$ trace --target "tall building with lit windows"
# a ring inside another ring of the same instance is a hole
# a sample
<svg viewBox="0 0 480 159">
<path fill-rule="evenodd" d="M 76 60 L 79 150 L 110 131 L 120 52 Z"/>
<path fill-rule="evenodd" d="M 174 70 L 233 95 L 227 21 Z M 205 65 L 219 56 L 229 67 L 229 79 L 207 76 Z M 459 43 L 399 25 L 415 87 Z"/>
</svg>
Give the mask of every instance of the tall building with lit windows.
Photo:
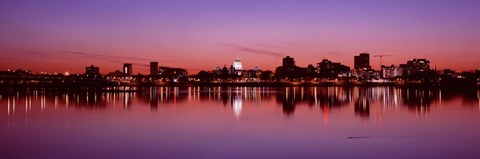
<svg viewBox="0 0 480 159">
<path fill-rule="evenodd" d="M 415 59 L 407 61 L 406 67 L 405 71 L 405 75 L 410 75 L 421 74 L 426 72 L 430 70 L 430 61 L 427 59 Z"/>
<path fill-rule="evenodd" d="M 129 76 L 131 76 L 133 74 L 132 71 L 132 64 L 128 63 L 125 63 L 123 66 L 123 73 Z"/>
<path fill-rule="evenodd" d="M 94 65 L 89 66 L 91 67 L 86 67 L 85 75 L 88 77 L 96 77 L 100 74 L 99 67 L 95 67 Z"/>
</svg>

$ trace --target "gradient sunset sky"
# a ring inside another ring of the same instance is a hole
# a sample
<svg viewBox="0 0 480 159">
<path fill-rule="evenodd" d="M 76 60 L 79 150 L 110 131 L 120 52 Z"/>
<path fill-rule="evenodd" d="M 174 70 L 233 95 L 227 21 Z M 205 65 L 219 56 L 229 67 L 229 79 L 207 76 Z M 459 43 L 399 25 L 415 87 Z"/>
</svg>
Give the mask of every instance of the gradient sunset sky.
<svg viewBox="0 0 480 159">
<path fill-rule="evenodd" d="M 361 52 L 369 52 L 373 54 L 390 54 L 395 55 L 383 58 L 383 64 L 399 64 L 415 58 L 428 58 L 431 62 L 431 66 L 439 69 L 450 68 L 460 71 L 480 68 L 480 0 L 373 0 L 369 1 L 353 0 L 349 1 L 295 0 L 240 0 L 236 1 L 224 0 L 177 0 L 135 1 L 113 0 L 74 1 L 66 0 L 2 0 L 0 4 L 0 70 L 13 69 L 27 69 L 35 71 L 83 73 L 86 66 L 93 64 L 100 67 L 102 74 L 121 69 L 123 62 L 134 63 L 133 73 L 148 73 L 148 65 L 150 61 L 158 61 L 162 66 L 181 67 L 195 73 L 201 70 L 211 70 L 218 66 L 231 65 L 235 58 L 239 57 L 246 70 L 258 66 L 262 69 L 274 70 L 276 66 L 281 65 L 281 58 L 287 55 L 293 56 L 300 67 L 315 64 L 325 58 L 353 67 L 353 56 Z M 379 59 L 371 57 L 371 62 L 374 68 L 379 68 Z"/>
</svg>

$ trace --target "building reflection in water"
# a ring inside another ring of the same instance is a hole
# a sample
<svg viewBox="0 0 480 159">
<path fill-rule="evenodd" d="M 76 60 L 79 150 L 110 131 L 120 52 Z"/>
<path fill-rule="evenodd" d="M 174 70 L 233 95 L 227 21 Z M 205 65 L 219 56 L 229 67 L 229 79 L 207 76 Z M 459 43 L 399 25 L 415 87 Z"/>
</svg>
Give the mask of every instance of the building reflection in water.
<svg viewBox="0 0 480 159">
<path fill-rule="evenodd" d="M 240 96 L 234 96 L 232 104 L 233 111 L 236 117 L 239 118 L 242 110 L 242 97 Z"/>
<path fill-rule="evenodd" d="M 61 92 L 38 90 L 34 90 L 10 92 L 0 92 L 0 106 L 7 106 L 1 107 L 1 111 L 5 111 L 8 116 L 12 116 L 16 114 L 18 105 L 25 105 L 25 115 L 31 114 L 32 108 L 32 101 L 34 106 L 38 106 L 40 111 L 44 111 L 50 107 L 54 108 L 61 107 L 69 107 L 93 109 L 104 109 L 110 107 L 116 107 L 120 102 L 125 110 L 138 105 L 145 105 L 149 106 L 151 111 L 158 111 L 159 107 L 164 107 L 175 106 L 180 103 L 210 101 L 224 106 L 225 109 L 231 109 L 237 118 L 242 114 L 242 109 L 250 109 L 244 105 L 262 106 L 262 102 L 273 101 L 278 106 L 282 107 L 283 114 L 288 117 L 294 115 L 297 107 L 310 107 L 322 112 L 325 122 L 328 122 L 330 110 L 345 107 L 352 106 L 355 115 L 364 118 L 370 118 L 371 114 L 375 115 L 382 112 L 383 110 L 405 108 L 418 115 L 428 115 L 431 105 L 441 105 L 442 101 L 447 101 L 460 98 L 462 99 L 462 104 L 466 106 L 476 105 L 480 111 L 480 90 L 456 92 L 441 90 L 417 89 L 410 89 L 390 87 L 276 87 L 188 87 L 184 88 L 176 87 L 148 87 L 140 88 L 134 92 L 97 92 L 93 91 L 71 92 Z"/>
<path fill-rule="evenodd" d="M 149 92 L 150 102 L 150 107 L 152 111 L 154 111 L 158 110 L 159 103 L 158 102 L 158 91 L 155 87 L 151 87 Z"/>
<path fill-rule="evenodd" d="M 354 110 L 356 115 L 358 115 L 362 117 L 369 117 L 370 115 L 370 104 L 368 98 L 367 98 L 363 96 L 359 98 L 358 98 L 355 103 L 354 106 Z"/>
<path fill-rule="evenodd" d="M 307 87 L 299 89 L 295 87 L 291 88 L 286 87 L 278 91 L 280 92 L 276 94 L 276 99 L 277 103 L 283 107 L 283 111 L 286 116 L 290 116 L 294 114 L 295 108 L 299 105 L 306 105 L 309 107 L 316 107 L 323 111 L 328 118 L 328 110 L 334 108 L 342 107 L 343 106 L 347 106 L 351 100 L 351 91 L 349 88 L 337 87 Z"/>
</svg>

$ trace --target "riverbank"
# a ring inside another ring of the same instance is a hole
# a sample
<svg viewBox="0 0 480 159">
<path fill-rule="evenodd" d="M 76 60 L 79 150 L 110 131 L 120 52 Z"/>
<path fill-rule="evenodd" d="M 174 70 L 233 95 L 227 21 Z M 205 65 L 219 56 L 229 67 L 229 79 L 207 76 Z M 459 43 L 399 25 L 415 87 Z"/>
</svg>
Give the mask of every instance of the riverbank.
<svg viewBox="0 0 480 159">
<path fill-rule="evenodd" d="M 111 92 L 129 92 L 144 91 L 152 87 L 390 87 L 409 88 L 432 89 L 475 89 L 479 88 L 478 86 L 462 83 L 455 86 L 434 84 L 416 83 L 352 83 L 325 83 L 303 82 L 262 82 L 216 83 L 198 83 L 193 82 L 191 83 L 164 83 L 160 84 L 148 83 L 141 83 L 137 84 L 127 83 L 104 83 L 60 84 L 36 84 L 32 83 L 18 84 L 4 84 L 0 85 L 0 91 L 29 90 L 37 90 L 60 91 L 77 92 L 88 91 Z"/>
</svg>

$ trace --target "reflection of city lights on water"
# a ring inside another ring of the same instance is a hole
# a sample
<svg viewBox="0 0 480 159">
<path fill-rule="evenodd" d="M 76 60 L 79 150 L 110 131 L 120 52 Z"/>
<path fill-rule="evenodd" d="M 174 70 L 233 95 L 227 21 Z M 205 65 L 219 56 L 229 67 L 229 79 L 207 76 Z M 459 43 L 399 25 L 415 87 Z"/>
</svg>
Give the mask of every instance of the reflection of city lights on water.
<svg viewBox="0 0 480 159">
<path fill-rule="evenodd" d="M 442 106 L 442 93 L 440 89 L 439 91 L 439 96 L 438 100 L 439 102 L 439 106 Z"/>
<path fill-rule="evenodd" d="M 44 109 L 45 110 L 46 105 L 45 107 L 45 95 L 42 95 L 40 99 L 42 100 L 40 101 L 41 103 L 40 102 L 41 108 L 42 113 Z"/>
<path fill-rule="evenodd" d="M 29 102 L 28 99 L 30 98 L 26 97 L 25 100 L 25 107 L 26 111 L 28 111 L 29 105 L 28 106 Z"/>
<path fill-rule="evenodd" d="M 7 98 L 7 111 L 9 117 L 10 115 L 10 98 Z"/>
<path fill-rule="evenodd" d="M 303 111 L 308 105 L 308 110 L 315 109 L 320 112 L 323 111 L 323 121 L 326 125 L 329 121 L 329 116 L 335 116 L 336 110 L 348 111 L 349 106 L 354 106 L 355 115 L 362 117 L 362 119 L 374 119 L 375 125 L 380 121 L 384 110 L 393 109 L 404 109 L 419 116 L 427 116 L 430 111 L 438 110 L 436 107 L 446 103 L 448 106 L 453 100 L 463 99 L 448 91 L 436 90 L 408 89 L 392 87 L 355 87 L 351 88 L 333 87 L 284 87 L 280 88 L 258 87 L 190 87 L 186 88 L 178 87 L 154 87 L 150 88 L 145 88 L 146 93 L 140 92 L 117 92 L 99 93 L 90 91 L 85 93 L 81 92 L 74 92 L 62 94 L 52 93 L 42 93 L 42 91 L 34 91 L 26 96 L 22 92 L 18 98 L 13 94 L 10 96 L 4 96 L 0 95 L 0 100 L 7 108 L 3 108 L 3 113 L 7 111 L 7 115 L 11 117 L 20 114 L 15 114 L 16 105 L 20 106 L 16 113 L 25 114 L 29 116 L 39 112 L 50 112 L 46 110 L 47 103 L 51 103 L 55 110 L 65 106 L 68 110 L 70 104 L 76 107 L 101 108 L 116 107 L 116 105 L 133 110 L 140 109 L 136 106 L 147 103 L 152 107 L 161 104 L 166 107 L 178 105 L 183 106 L 192 103 L 197 103 L 208 104 L 212 102 L 232 113 L 238 120 L 242 114 L 243 102 L 253 109 L 257 106 L 264 104 L 273 104 L 281 107 L 286 116 L 292 116 L 298 110 Z M 477 104 L 474 99 L 467 97 L 470 108 L 477 109 L 480 113 L 480 90 L 477 90 Z"/>
<path fill-rule="evenodd" d="M 236 117 L 239 118 L 241 113 L 242 107 L 242 97 L 240 96 L 235 96 L 233 99 L 233 110 Z"/>
<path fill-rule="evenodd" d="M 124 108 L 128 108 L 130 99 L 130 94 L 129 93 L 125 93 L 124 96 Z"/>
<path fill-rule="evenodd" d="M 394 102 L 393 100 L 394 107 L 397 107 L 399 104 L 398 100 L 399 102 L 400 91 L 399 93 L 398 89 L 394 89 L 393 92 L 393 98 Z"/>
<path fill-rule="evenodd" d="M 68 94 L 66 95 L 65 96 L 65 105 L 67 109 L 69 106 L 69 98 Z"/>
<path fill-rule="evenodd" d="M 285 98 L 288 99 L 289 88 L 287 87 L 285 91 Z"/>
<path fill-rule="evenodd" d="M 58 104 L 58 96 L 55 96 L 54 99 L 54 107 L 57 108 Z"/>
</svg>

